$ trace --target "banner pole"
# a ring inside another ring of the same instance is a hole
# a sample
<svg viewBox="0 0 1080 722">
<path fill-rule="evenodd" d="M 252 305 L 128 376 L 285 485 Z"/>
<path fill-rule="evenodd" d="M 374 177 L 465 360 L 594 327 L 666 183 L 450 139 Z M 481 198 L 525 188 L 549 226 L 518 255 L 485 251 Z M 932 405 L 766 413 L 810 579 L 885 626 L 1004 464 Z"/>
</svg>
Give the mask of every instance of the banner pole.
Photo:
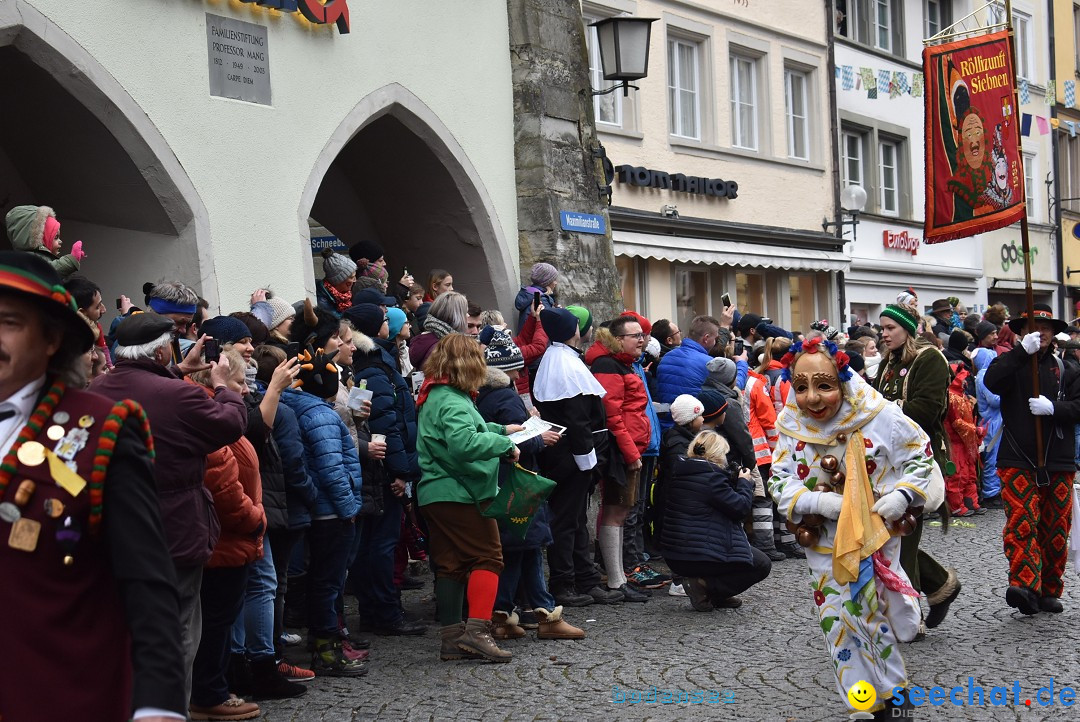
<svg viewBox="0 0 1080 722">
<path fill-rule="evenodd" d="M 1021 218 L 1021 236 L 1024 267 L 1027 325 L 1027 333 L 1035 332 L 1035 321 L 1033 287 L 1032 282 L 1028 216 L 1025 199 L 1025 211 Z M 1006 22 L 1010 39 L 1010 50 L 1014 83 L 1014 123 L 1020 116 L 1020 110 L 1016 50 L 1011 8 L 1012 0 L 1005 0 Z M 1036 443 L 1036 481 L 1040 478 L 1039 472 L 1045 468 L 1044 443 L 1040 416 L 1034 416 Z M 1032 393 L 1035 398 L 1041 395 L 1039 380 L 1039 353 L 1031 355 Z M 1020 177 L 1024 178 L 1023 168 L 1024 158 L 1022 143 L 1022 134 L 1017 132 L 1017 144 L 1018 160 L 1021 170 Z"/>
</svg>

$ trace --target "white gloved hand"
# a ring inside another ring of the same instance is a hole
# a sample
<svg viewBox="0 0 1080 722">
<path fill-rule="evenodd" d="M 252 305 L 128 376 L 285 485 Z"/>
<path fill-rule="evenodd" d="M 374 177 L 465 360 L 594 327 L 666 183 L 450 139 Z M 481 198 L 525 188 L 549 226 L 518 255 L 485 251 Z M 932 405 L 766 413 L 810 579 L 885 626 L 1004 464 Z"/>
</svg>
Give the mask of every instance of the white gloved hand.
<svg viewBox="0 0 1080 722">
<path fill-rule="evenodd" d="M 891 522 L 900 518 L 907 509 L 910 504 L 909 498 L 900 490 L 895 490 L 879 498 L 872 508 L 872 511 L 876 513 L 886 521 Z"/>
<path fill-rule="evenodd" d="M 843 499 L 842 495 L 835 492 L 809 492 L 800 496 L 796 503 L 794 512 L 801 515 L 817 514 L 833 520 L 838 519 L 841 511 Z"/>
<path fill-rule="evenodd" d="M 1037 353 L 1041 346 L 1041 337 L 1040 332 L 1036 331 L 1027 334 L 1022 338 L 1021 343 L 1024 350 L 1030 355 Z"/>
<path fill-rule="evenodd" d="M 1054 403 L 1045 396 L 1040 395 L 1038 398 L 1029 398 L 1028 402 L 1030 412 L 1036 416 L 1051 416 L 1054 412 Z"/>
</svg>

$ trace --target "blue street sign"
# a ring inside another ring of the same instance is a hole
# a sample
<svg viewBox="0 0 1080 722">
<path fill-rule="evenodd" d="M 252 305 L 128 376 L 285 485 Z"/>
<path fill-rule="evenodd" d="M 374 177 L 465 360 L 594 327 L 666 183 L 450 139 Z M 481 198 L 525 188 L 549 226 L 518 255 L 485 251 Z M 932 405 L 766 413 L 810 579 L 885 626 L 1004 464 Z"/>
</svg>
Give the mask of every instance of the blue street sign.
<svg viewBox="0 0 1080 722">
<path fill-rule="evenodd" d="M 331 235 L 327 236 L 311 237 L 310 242 L 313 256 L 319 256 L 324 249 L 328 248 L 332 249 L 336 252 L 347 255 L 348 251 L 347 246 L 336 236 Z"/>
<path fill-rule="evenodd" d="M 574 232 L 602 235 L 606 234 L 606 223 L 604 218 L 600 215 L 582 213 L 566 211 L 560 211 L 560 216 L 561 226 L 563 230 Z"/>
</svg>

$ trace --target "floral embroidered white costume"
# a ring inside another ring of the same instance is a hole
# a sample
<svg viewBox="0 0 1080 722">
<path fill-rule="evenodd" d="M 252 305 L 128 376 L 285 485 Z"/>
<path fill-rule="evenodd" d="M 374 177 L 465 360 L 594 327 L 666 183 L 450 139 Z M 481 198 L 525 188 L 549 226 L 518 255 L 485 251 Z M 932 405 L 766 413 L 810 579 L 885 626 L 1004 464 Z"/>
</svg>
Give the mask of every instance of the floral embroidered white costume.
<svg viewBox="0 0 1080 722">
<path fill-rule="evenodd" d="M 834 417 L 819 422 L 799 410 L 792 391 L 776 424 L 781 434 L 774 454 L 769 489 L 782 515 L 798 524 L 803 516 L 793 511 L 800 496 L 812 492 L 818 482 L 828 482 L 830 475 L 821 468 L 822 458 L 833 455 L 839 463 L 839 470 L 846 474 L 840 519 L 826 519 L 817 545 L 806 549 L 815 607 L 835 671 L 838 691 L 848 707 L 847 689 L 862 679 L 876 688 L 878 701 L 873 709 L 881 709 L 895 687 L 907 685 L 906 670 L 896 642 L 914 639 L 921 619 L 918 598 L 900 564 L 900 537 L 889 535 L 877 514 L 868 510 L 875 500 L 857 492 L 867 489 L 856 482 L 867 479 L 875 497 L 903 488 L 916 506 L 925 499 L 933 458 L 929 439 L 919 427 L 857 375 L 840 382 L 843 400 Z M 866 542 L 850 555 L 834 554 L 839 526 L 860 515 L 863 521 L 871 519 L 877 532 L 866 531 Z M 843 571 L 843 555 L 858 577 L 842 583 L 836 577 L 852 577 Z M 851 466 L 860 462 L 865 463 L 865 476 Z"/>
</svg>

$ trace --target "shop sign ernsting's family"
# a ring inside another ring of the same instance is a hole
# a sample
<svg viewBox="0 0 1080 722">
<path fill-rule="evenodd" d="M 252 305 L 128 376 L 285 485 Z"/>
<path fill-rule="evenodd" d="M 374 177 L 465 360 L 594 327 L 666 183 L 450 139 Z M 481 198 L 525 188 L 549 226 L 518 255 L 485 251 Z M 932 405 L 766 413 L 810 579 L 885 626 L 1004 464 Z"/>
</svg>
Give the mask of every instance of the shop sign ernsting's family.
<svg viewBox="0 0 1080 722">
<path fill-rule="evenodd" d="M 916 255 L 920 244 L 920 239 L 912 235 L 906 230 L 898 232 L 894 232 L 887 229 L 883 231 L 883 245 L 885 248 L 905 251 L 909 252 L 912 256 Z"/>
</svg>

